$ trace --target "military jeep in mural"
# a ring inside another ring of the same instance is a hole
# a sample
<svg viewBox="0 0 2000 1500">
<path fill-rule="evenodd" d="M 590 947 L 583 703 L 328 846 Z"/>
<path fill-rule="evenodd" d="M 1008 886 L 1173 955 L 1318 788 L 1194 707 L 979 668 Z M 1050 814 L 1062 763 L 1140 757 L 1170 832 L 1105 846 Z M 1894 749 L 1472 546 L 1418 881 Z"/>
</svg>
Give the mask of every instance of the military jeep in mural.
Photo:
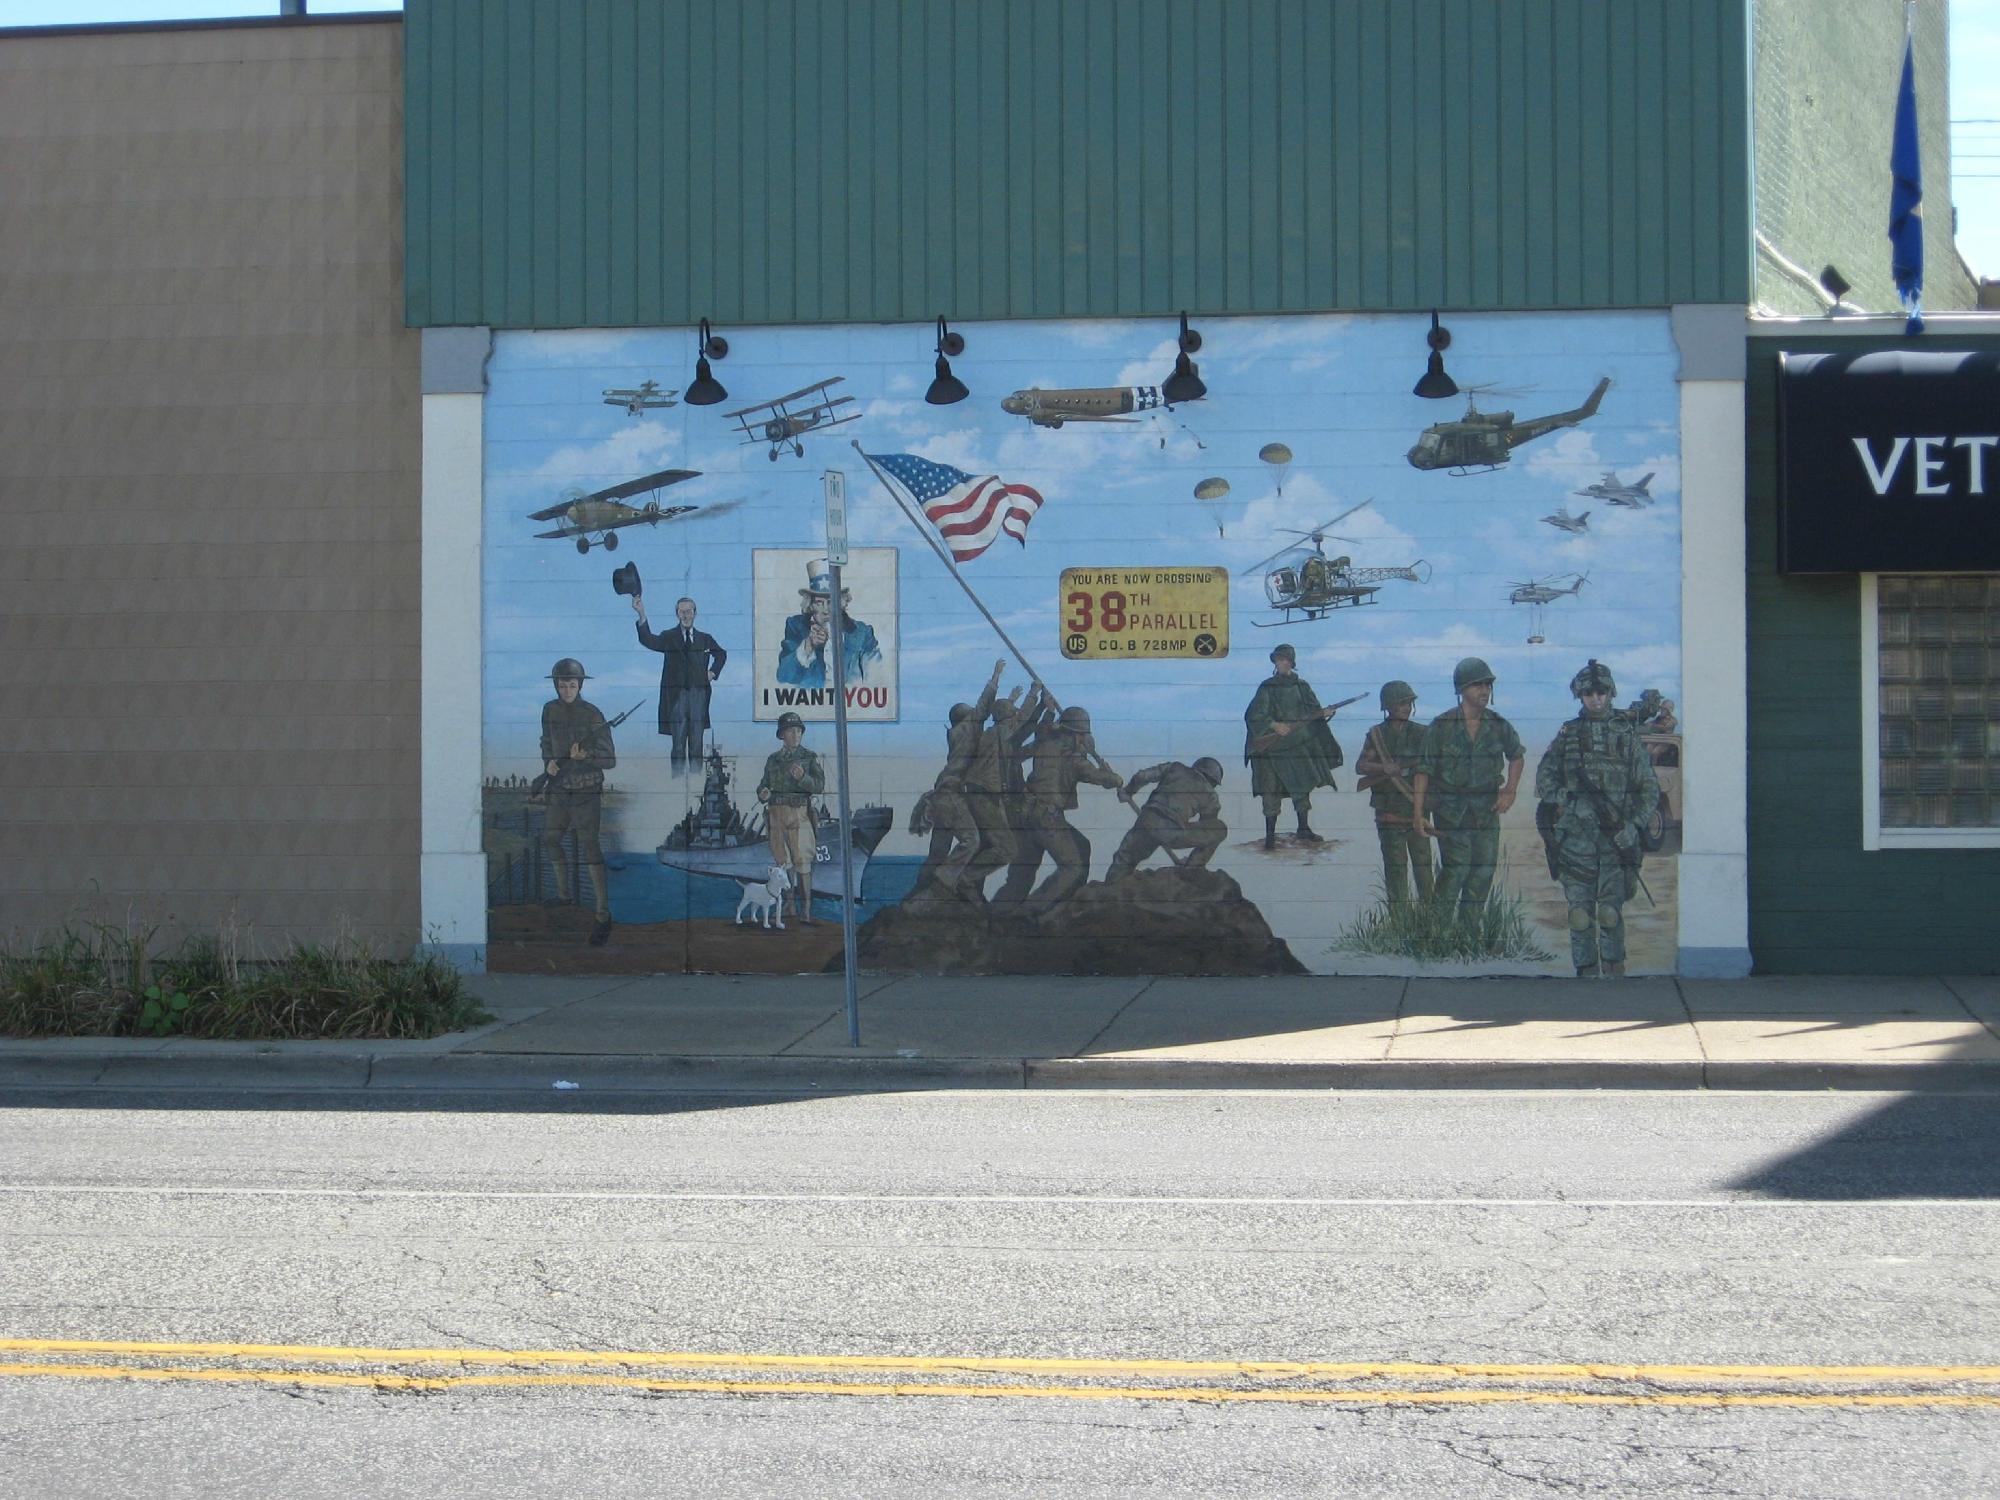
<svg viewBox="0 0 2000 1500">
<path fill-rule="evenodd" d="M 1681 772 L 1682 738 L 1678 733 L 1644 733 L 1640 737 L 1651 758 L 1660 793 L 1657 804 L 1642 830 L 1642 841 L 1647 852 L 1660 851 L 1672 837 L 1677 848 L 1682 826 L 1682 776 Z"/>
</svg>

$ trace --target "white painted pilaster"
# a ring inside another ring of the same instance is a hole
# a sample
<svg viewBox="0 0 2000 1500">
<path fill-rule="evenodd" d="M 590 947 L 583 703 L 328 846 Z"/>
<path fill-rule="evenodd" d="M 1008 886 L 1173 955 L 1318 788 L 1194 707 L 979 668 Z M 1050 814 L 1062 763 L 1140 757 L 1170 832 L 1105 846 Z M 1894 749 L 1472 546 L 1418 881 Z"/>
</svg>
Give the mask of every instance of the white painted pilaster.
<svg viewBox="0 0 2000 1500">
<path fill-rule="evenodd" d="M 482 846 L 482 625 L 483 393 L 457 392 L 422 395 L 422 809 L 420 895 L 423 944 L 465 969 L 483 970 L 486 939 L 486 862 Z"/>
<path fill-rule="evenodd" d="M 1681 383 L 1682 537 L 1683 846 L 1679 859 L 1679 971 L 1688 977 L 1734 977 L 1751 971 L 1747 866 L 1747 777 L 1748 761 L 1745 387 L 1742 379 L 1683 379 Z"/>
</svg>

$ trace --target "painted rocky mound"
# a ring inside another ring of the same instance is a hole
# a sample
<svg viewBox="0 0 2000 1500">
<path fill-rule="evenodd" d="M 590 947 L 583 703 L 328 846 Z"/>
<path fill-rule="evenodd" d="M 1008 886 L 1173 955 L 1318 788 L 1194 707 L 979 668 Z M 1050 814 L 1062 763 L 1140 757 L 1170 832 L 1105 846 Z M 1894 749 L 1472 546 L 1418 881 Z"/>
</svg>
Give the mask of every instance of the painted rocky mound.
<svg viewBox="0 0 2000 1500">
<path fill-rule="evenodd" d="M 865 969 L 944 975 L 1015 974 L 1188 975 L 1253 975 L 1306 972 L 1230 876 L 1213 870 L 1166 867 L 1141 871 L 1114 884 L 1090 883 L 1057 908 L 1035 917 L 921 889 L 901 904 L 876 914 L 858 929 L 858 963 Z"/>
</svg>

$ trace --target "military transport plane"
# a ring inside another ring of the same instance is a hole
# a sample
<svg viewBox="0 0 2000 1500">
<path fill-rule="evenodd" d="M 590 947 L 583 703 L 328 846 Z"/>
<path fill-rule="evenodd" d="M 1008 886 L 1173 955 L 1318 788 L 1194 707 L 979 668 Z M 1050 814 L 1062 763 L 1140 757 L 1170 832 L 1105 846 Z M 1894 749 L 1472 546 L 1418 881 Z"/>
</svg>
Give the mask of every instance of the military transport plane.
<svg viewBox="0 0 2000 1500">
<path fill-rule="evenodd" d="M 1586 511 L 1580 515 L 1572 516 L 1568 512 L 1565 504 L 1559 504 L 1557 512 L 1540 518 L 1543 522 L 1564 532 L 1572 534 L 1588 533 L 1588 523 L 1590 512 Z"/>
<path fill-rule="evenodd" d="M 1600 499 L 1610 504 L 1636 509 L 1648 507 L 1655 500 L 1647 488 L 1654 474 L 1650 471 L 1633 484 L 1625 484 L 1619 481 L 1615 471 L 1604 471 L 1601 480 L 1573 493 L 1580 497 Z"/>
<path fill-rule="evenodd" d="M 737 421 L 746 446 L 754 446 L 761 442 L 769 444 L 768 458 L 775 463 L 782 449 L 789 445 L 796 456 L 804 456 L 801 434 L 859 419 L 861 412 L 838 413 L 837 408 L 856 402 L 853 396 L 828 397 L 825 393 L 833 385 L 845 379 L 839 375 L 783 396 L 721 415 Z"/>
<path fill-rule="evenodd" d="M 1135 423 L 1140 420 L 1131 413 L 1152 411 L 1169 406 L 1155 386 L 1142 387 L 1029 389 L 1017 390 L 999 402 L 1004 412 L 1026 418 L 1034 425 L 1060 430 L 1067 422 L 1112 422 Z"/>
<path fill-rule="evenodd" d="M 645 410 L 667 408 L 676 405 L 677 389 L 664 390 L 650 377 L 635 388 L 611 388 L 603 391 L 603 403 L 612 406 L 622 406 L 630 416 L 637 417 Z"/>
<path fill-rule="evenodd" d="M 609 552 L 618 548 L 617 529 L 639 524 L 654 525 L 700 509 L 695 505 L 662 506 L 656 495 L 640 507 L 624 503 L 629 497 L 655 491 L 698 477 L 698 471 L 664 470 L 588 494 L 573 486 L 558 504 L 530 514 L 529 520 L 558 522 L 555 530 L 535 534 L 538 539 L 574 539 L 578 553 L 587 554 L 595 542 Z"/>
</svg>

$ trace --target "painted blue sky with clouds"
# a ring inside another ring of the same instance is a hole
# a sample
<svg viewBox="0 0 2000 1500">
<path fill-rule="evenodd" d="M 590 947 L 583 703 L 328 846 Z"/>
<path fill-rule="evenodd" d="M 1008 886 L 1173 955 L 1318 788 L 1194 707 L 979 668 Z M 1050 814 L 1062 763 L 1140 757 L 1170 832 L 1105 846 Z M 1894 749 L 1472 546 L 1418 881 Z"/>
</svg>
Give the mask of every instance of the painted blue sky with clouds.
<svg viewBox="0 0 2000 1500">
<path fill-rule="evenodd" d="M 1424 367 L 1426 318 L 1384 315 L 1197 319 L 1208 399 L 1138 423 L 1036 428 L 998 405 L 1017 387 L 1158 384 L 1173 366 L 1175 326 L 1162 320 L 963 324 L 968 349 L 953 365 L 973 395 L 944 409 L 922 402 L 933 359 L 931 325 L 726 329 L 733 351 L 715 367 L 731 398 L 720 406 L 628 414 L 602 402 L 601 390 L 652 378 L 673 389 L 692 378 L 693 331 L 500 333 L 489 372 L 485 530 L 486 710 L 489 765 L 503 772 L 529 756 L 552 660 L 580 655 L 598 680 L 590 695 L 610 712 L 658 692 L 658 657 L 635 644 L 630 608 L 609 586 L 616 564 L 638 562 L 656 626 L 682 591 L 700 601 L 701 623 L 749 665 L 751 548 L 815 546 L 821 539 L 821 471 L 847 471 L 854 544 L 901 547 L 903 723 L 858 729 L 856 752 L 933 755 L 948 705 L 977 692 L 999 644 L 850 447 L 915 453 L 1036 487 L 1046 499 L 1024 549 L 1005 539 L 963 571 L 1061 698 L 1091 707 L 1106 749 L 1139 758 L 1240 755 L 1241 713 L 1277 639 L 1291 640 L 1323 701 L 1375 691 L 1387 677 L 1413 681 L 1424 718 L 1450 705 L 1450 667 L 1465 654 L 1483 655 L 1500 674 L 1498 708 L 1540 734 L 1570 713 L 1567 679 L 1589 655 L 1613 664 L 1624 697 L 1650 685 L 1679 698 L 1680 517 L 1676 357 L 1664 314 L 1453 315 L 1449 369 L 1460 383 L 1503 387 L 1479 402 L 1526 417 L 1577 407 L 1601 375 L 1614 381 L 1595 419 L 1522 446 L 1501 471 L 1463 476 L 1414 470 L 1403 455 L 1426 426 L 1461 415 L 1464 400 L 1421 401 L 1409 389 Z M 1219 563 L 1233 570 L 1230 657 L 1201 661 L 1067 663 L 1058 655 L 1058 577 L 1064 567 Z M 1337 527 L 1356 566 L 1430 564 L 1429 583 L 1386 582 L 1373 606 L 1270 630 L 1259 561 L 1288 541 L 1281 528 L 1309 528 L 1366 499 L 1373 502 Z M 625 530 L 616 555 L 535 538 L 527 513 L 554 503 L 570 485 L 596 489 L 668 466 L 702 471 L 661 499 L 707 507 L 682 521 Z M 743 443 L 720 413 L 840 374 L 863 419 L 805 440 L 804 459 Z M 1528 645 L 1528 608 L 1506 602 L 1511 582 L 1587 571 L 1583 593 L 1547 607 L 1544 645 Z M 1572 495 L 1608 468 L 1629 480 L 1651 470 L 1654 506 L 1630 512 Z M 748 674 L 728 670 L 713 708 L 725 742 L 769 738 L 749 723 Z M 1592 512 L 1589 535 L 1567 537 L 1539 520 L 1562 504 Z M 1257 453 L 1276 439 L 1296 455 L 1283 480 Z M 1231 485 L 1221 504 L 1195 499 L 1194 485 L 1211 476 Z"/>
</svg>

